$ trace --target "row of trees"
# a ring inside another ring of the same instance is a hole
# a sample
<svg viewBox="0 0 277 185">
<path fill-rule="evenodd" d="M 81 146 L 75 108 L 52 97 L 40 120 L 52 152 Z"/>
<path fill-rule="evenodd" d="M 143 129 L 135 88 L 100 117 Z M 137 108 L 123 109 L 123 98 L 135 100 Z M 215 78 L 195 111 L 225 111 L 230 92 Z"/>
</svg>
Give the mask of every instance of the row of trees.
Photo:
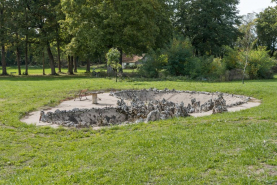
<svg viewBox="0 0 277 185">
<path fill-rule="evenodd" d="M 36 1 L 26 0 L 19 1 L 15 0 L 8 0 L 10 1 L 0 0 L 0 10 L 1 14 L 0 21 L 1 22 L 0 29 L 1 34 L 0 37 L 2 61 L 2 74 L 5 75 L 7 74 L 6 69 L 6 63 L 5 58 L 6 50 L 11 50 L 16 53 L 16 57 L 18 66 L 18 73 L 21 74 L 20 63 L 22 53 L 25 57 L 25 74 L 28 75 L 28 58 L 29 54 L 28 52 L 31 45 L 36 48 L 36 52 L 41 54 L 44 49 L 46 50 L 49 58 L 49 63 L 51 67 L 51 74 L 56 74 L 55 69 L 55 64 L 53 55 L 50 46 L 53 42 L 57 42 L 58 52 L 59 50 L 61 40 L 60 27 L 59 21 L 63 19 L 64 16 L 60 10 L 60 1 L 58 0 L 47 1 L 47 0 Z M 60 55 L 60 52 L 57 54 Z"/>
<path fill-rule="evenodd" d="M 274 8 L 270 7 L 263 12 L 262 12 L 257 16 L 254 14 L 249 14 L 240 19 L 240 24 L 237 30 L 239 34 L 233 42 L 232 45 L 222 45 L 214 50 L 210 50 L 210 52 L 214 51 L 212 55 L 208 50 L 204 54 L 200 55 L 201 48 L 196 45 L 187 37 L 177 35 L 173 39 L 170 44 L 160 50 L 149 52 L 147 56 L 147 60 L 139 69 L 139 74 L 146 77 L 171 76 L 186 76 L 190 78 L 207 79 L 215 79 L 228 80 L 241 78 L 244 83 L 244 77 L 246 76 L 251 79 L 262 78 L 269 78 L 273 77 L 272 67 L 276 65 L 276 61 L 272 57 L 275 51 L 276 45 L 275 29 L 276 25 L 271 24 L 267 21 L 262 21 L 262 17 L 264 19 L 264 14 L 276 9 Z M 271 18 L 276 16 L 277 14 L 268 16 L 267 18 Z M 266 35 L 257 34 L 260 32 Z M 212 48 L 216 48 L 215 44 Z"/>
<path fill-rule="evenodd" d="M 174 43 L 173 35 L 180 34 L 189 39 L 191 46 L 191 55 L 200 57 L 209 56 L 223 57 L 226 45 L 234 49 L 237 45 L 237 38 L 245 38 L 245 33 L 241 28 L 242 20 L 237 11 L 238 0 L 207 1 L 197 0 L 107 0 L 50 0 L 38 0 L 34 1 L 28 0 L 0 0 L 0 35 L 2 74 L 6 76 L 6 52 L 15 53 L 18 67 L 18 73 L 21 74 L 20 64 L 24 55 L 25 69 L 24 74 L 28 75 L 28 65 L 31 50 L 33 55 L 43 57 L 46 50 L 52 75 L 56 74 L 55 66 L 58 66 L 58 72 L 61 72 L 61 55 L 68 60 L 68 73 L 72 74 L 77 71 L 76 59 L 87 61 L 87 71 L 89 71 L 90 61 L 94 58 L 103 58 L 110 48 L 117 48 L 120 53 L 120 66 L 122 62 L 122 54 L 137 54 L 148 53 L 159 48 L 166 48 L 170 43 Z M 276 49 L 276 22 L 276 8 L 269 8 L 260 13 L 254 27 L 258 39 L 257 44 L 266 46 L 271 51 L 269 55 L 273 56 Z"/>
<path fill-rule="evenodd" d="M 68 57 L 68 70 L 69 74 L 73 74 L 73 64 L 77 56 L 88 61 L 88 66 L 91 58 L 98 56 L 104 56 L 108 49 L 114 47 L 119 48 L 122 61 L 122 52 L 139 54 L 147 51 L 148 47 L 160 47 L 168 40 L 172 30 L 168 7 L 163 1 L 157 0 L 131 0 L 127 1 L 113 0 L 100 1 L 96 0 L 90 1 L 52 0 L 54 1 L 40 0 L 36 1 L 24 0 L 20 1 L 14 0 L 9 1 L 0 0 L 0 11 L 1 15 L 0 20 L 0 34 L 2 72 L 3 76 L 7 74 L 6 67 L 6 55 L 7 49 L 17 54 L 18 73 L 21 74 L 20 63 L 21 55 L 25 56 L 25 64 L 26 68 L 24 74 L 28 75 L 28 63 L 30 46 L 35 50 L 34 54 L 42 56 L 46 49 L 48 57 L 52 75 L 56 74 L 53 53 L 53 49 L 57 50 L 58 56 L 58 63 L 59 73 L 61 70 L 60 56 L 61 49 Z"/>
</svg>

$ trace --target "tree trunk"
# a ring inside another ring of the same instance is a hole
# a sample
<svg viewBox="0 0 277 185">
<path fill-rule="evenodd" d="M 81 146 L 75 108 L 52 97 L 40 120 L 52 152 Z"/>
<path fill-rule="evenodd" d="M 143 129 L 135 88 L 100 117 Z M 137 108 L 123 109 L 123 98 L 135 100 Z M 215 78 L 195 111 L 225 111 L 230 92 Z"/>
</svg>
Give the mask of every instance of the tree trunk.
<svg viewBox="0 0 277 185">
<path fill-rule="evenodd" d="M 21 75 L 21 68 L 20 63 L 21 65 L 20 57 L 21 59 L 20 55 L 20 51 L 18 46 L 16 49 L 16 52 L 17 61 L 18 71 L 18 75 Z"/>
<path fill-rule="evenodd" d="M 273 57 L 275 52 L 275 51 L 274 47 L 273 47 L 270 53 L 270 57 Z"/>
<path fill-rule="evenodd" d="M 25 73 L 23 74 L 28 75 L 28 30 L 29 32 L 28 25 L 28 20 L 27 11 L 27 7 L 24 8 L 25 12 L 24 10 L 25 16 L 26 32 L 25 47 Z M 27 6 L 27 1 L 25 1 L 25 2 Z"/>
<path fill-rule="evenodd" d="M 90 73 L 90 61 L 91 60 L 87 59 L 86 72 L 89 73 Z"/>
<path fill-rule="evenodd" d="M 70 58 L 70 62 L 72 74 L 74 74 L 73 69 L 74 71 L 73 67 L 74 68 L 73 64 L 74 62 L 74 56 L 71 56 Z"/>
<path fill-rule="evenodd" d="M 51 71 L 51 75 L 56 75 L 55 66 L 54 59 L 53 55 L 51 51 L 50 44 L 51 43 L 47 42 L 47 51 L 49 59 Z"/>
<path fill-rule="evenodd" d="M 72 58 L 69 54 L 68 57 L 68 74 L 73 75 L 74 74 L 73 71 L 73 63 L 72 65 L 73 61 L 73 56 Z"/>
<path fill-rule="evenodd" d="M 29 56 L 29 60 L 28 61 L 29 65 L 32 65 L 33 60 L 32 62 L 33 59 L 33 56 L 31 51 L 32 47 L 31 49 L 31 43 L 29 43 L 28 50 Z"/>
<path fill-rule="evenodd" d="M 120 55 L 120 59 L 119 64 L 121 65 L 121 69 L 120 67 L 119 72 L 123 72 L 123 65 L 122 67 L 123 59 L 123 51 L 120 47 L 119 49 Z"/>
<path fill-rule="evenodd" d="M 117 81 L 117 72 L 118 70 L 116 68 L 116 83 Z"/>
<path fill-rule="evenodd" d="M 67 71 L 68 75 L 70 71 L 70 56 L 68 54 L 67 58 L 68 68 L 68 73 Z"/>
<path fill-rule="evenodd" d="M 17 44 L 16 51 L 17 62 L 18 68 L 18 75 L 21 75 L 21 59 L 19 45 L 19 39 L 17 31 L 16 33 L 16 39 L 17 37 L 16 46 Z"/>
<path fill-rule="evenodd" d="M 73 58 L 74 68 L 74 72 L 77 73 L 77 57 L 75 55 Z"/>
<path fill-rule="evenodd" d="M 1 51 L 2 59 L 1 57 L 2 67 L 2 75 L 8 75 L 7 72 L 6 67 L 5 52 L 5 47 L 3 44 L 1 47 Z"/>
<path fill-rule="evenodd" d="M 45 75 L 45 57 L 44 50 L 42 54 L 43 54 L 43 75 Z"/>
<path fill-rule="evenodd" d="M 61 67 L 60 54 L 60 42 L 58 37 L 57 41 L 57 45 L 58 59 L 58 72 L 61 73 Z"/>
<path fill-rule="evenodd" d="M 1 57 L 2 69 L 2 75 L 7 75 L 6 65 L 5 54 L 4 38 L 3 38 L 5 34 L 4 29 L 3 31 L 4 21 L 5 21 L 4 18 L 2 18 L 0 24 L 1 33 L 0 34 L 2 35 L 1 44 L 2 44 L 1 47 L 1 53 L 2 59 Z M 3 16 L 5 15 L 3 15 L 4 13 L 4 8 L 5 7 L 1 8 L 0 15 Z"/>
<path fill-rule="evenodd" d="M 248 49 L 247 47 L 246 60 L 243 72 L 242 80 L 242 84 L 244 84 L 244 80 L 247 64 L 248 66 Z"/>
<path fill-rule="evenodd" d="M 26 35 L 25 46 L 25 73 L 23 74 L 28 75 L 28 35 Z"/>
</svg>

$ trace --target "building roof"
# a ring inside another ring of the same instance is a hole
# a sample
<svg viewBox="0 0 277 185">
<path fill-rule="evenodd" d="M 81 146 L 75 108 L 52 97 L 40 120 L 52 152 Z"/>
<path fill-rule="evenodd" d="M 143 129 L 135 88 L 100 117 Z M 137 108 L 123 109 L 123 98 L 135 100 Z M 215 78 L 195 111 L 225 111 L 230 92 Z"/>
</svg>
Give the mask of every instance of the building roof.
<svg viewBox="0 0 277 185">
<path fill-rule="evenodd" d="M 122 62 L 125 63 L 135 63 L 140 60 L 144 57 L 144 53 L 142 56 L 134 55 L 128 56 L 130 55 L 123 54 L 122 58 Z"/>
</svg>

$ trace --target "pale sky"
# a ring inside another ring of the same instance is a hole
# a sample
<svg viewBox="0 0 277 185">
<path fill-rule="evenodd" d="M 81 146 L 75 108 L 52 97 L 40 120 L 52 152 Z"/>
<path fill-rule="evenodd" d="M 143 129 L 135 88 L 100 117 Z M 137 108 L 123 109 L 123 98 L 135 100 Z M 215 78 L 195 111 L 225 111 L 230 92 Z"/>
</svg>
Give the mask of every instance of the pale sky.
<svg viewBox="0 0 277 185">
<path fill-rule="evenodd" d="M 276 3 L 271 3 L 271 0 L 240 0 L 240 5 L 239 3 L 238 8 L 240 12 L 239 14 L 242 15 L 246 15 L 248 13 L 252 13 L 254 12 L 258 13 L 262 11 L 269 6 L 276 6 Z"/>
</svg>

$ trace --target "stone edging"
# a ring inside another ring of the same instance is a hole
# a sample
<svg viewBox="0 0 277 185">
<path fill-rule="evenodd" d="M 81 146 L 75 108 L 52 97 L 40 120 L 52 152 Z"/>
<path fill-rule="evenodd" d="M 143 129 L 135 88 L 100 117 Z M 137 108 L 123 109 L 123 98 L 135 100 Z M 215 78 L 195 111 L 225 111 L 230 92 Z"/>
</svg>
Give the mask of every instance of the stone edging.
<svg viewBox="0 0 277 185">
<path fill-rule="evenodd" d="M 215 113 L 219 113 L 226 112 L 229 107 L 237 106 L 248 102 L 252 98 L 244 96 L 218 92 L 214 93 L 191 91 L 184 91 L 170 90 L 166 89 L 162 90 L 152 88 L 148 90 L 145 89 L 141 90 L 126 90 L 114 92 L 111 92 L 110 95 L 120 99 L 117 104 L 117 107 L 96 108 L 86 109 L 79 109 L 77 108 L 67 111 L 56 110 L 55 112 L 51 112 L 45 113 L 41 111 L 40 121 L 70 127 L 94 127 L 114 125 L 124 123 L 145 122 L 154 121 L 162 119 L 167 119 L 175 117 L 185 117 L 189 116 L 189 113 L 195 113 L 206 112 L 211 110 Z M 214 95 L 218 98 L 211 99 L 201 105 L 200 102 L 195 99 L 191 99 L 191 103 L 186 106 L 182 103 L 180 104 L 164 100 L 151 100 L 156 94 L 167 94 L 169 93 L 182 93 L 197 94 Z M 226 102 L 222 96 L 229 96 L 242 99 L 241 100 L 230 105 L 226 105 Z M 131 105 L 127 106 L 125 102 L 127 100 L 132 100 Z"/>
</svg>

